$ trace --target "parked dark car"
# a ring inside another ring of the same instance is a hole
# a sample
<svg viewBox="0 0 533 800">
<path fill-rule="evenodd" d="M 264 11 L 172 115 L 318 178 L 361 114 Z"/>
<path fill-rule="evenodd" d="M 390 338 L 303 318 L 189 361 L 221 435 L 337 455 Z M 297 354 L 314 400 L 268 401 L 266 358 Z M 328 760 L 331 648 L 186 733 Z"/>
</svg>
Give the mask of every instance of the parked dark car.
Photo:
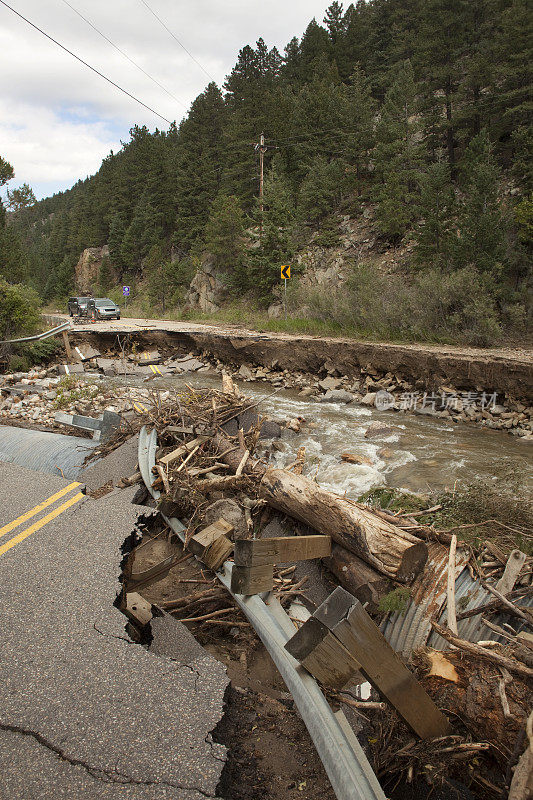
<svg viewBox="0 0 533 800">
<path fill-rule="evenodd" d="M 93 298 L 89 297 L 71 297 L 68 301 L 68 312 L 70 316 L 86 316 L 88 311 L 92 305 Z"/>
<path fill-rule="evenodd" d="M 120 308 L 111 300 L 107 298 L 96 298 L 95 301 L 96 319 L 108 319 L 113 318 L 120 319 Z"/>
</svg>

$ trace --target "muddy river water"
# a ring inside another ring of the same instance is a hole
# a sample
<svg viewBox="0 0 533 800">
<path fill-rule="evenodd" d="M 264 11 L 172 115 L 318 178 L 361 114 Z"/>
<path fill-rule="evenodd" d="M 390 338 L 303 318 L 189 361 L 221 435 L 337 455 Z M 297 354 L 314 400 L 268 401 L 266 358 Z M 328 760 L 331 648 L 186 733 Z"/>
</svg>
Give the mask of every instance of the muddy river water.
<svg viewBox="0 0 533 800">
<path fill-rule="evenodd" d="M 275 391 L 269 384 L 262 382 L 235 383 L 254 402 L 262 399 L 257 411 L 279 421 L 302 416 L 306 420 L 299 433 L 285 432 L 280 442 L 280 450 L 274 453 L 273 460 L 278 467 L 294 462 L 298 447 L 306 447 L 306 473 L 316 476 L 321 485 L 336 492 L 355 498 L 372 488 L 386 485 L 415 492 L 434 492 L 453 487 L 456 481 L 469 481 L 477 477 L 496 480 L 511 470 L 518 471 L 529 486 L 533 488 L 533 447 L 506 433 L 466 424 L 455 424 L 449 420 L 379 410 L 355 404 L 323 403 L 298 397 L 297 392 L 289 390 Z M 195 387 L 220 387 L 220 378 L 207 374 L 190 374 L 153 381 L 162 387 L 178 389 L 186 383 Z M 392 433 L 368 439 L 364 434 L 372 421 L 381 421 L 394 428 Z M 355 464 L 342 461 L 341 454 L 346 452 L 359 456 L 372 463 Z"/>
</svg>

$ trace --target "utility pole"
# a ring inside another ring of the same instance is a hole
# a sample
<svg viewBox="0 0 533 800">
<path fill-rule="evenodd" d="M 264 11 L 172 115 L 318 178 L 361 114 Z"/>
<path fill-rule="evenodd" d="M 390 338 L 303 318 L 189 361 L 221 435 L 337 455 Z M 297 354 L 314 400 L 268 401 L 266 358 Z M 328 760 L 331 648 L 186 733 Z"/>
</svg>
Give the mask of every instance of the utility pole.
<svg viewBox="0 0 533 800">
<path fill-rule="evenodd" d="M 254 144 L 255 150 L 259 152 L 259 166 L 260 170 L 259 175 L 259 197 L 260 219 L 259 237 L 261 242 L 263 231 L 263 197 L 264 175 L 264 154 L 266 151 L 264 134 L 260 133 L 259 142 Z"/>
</svg>

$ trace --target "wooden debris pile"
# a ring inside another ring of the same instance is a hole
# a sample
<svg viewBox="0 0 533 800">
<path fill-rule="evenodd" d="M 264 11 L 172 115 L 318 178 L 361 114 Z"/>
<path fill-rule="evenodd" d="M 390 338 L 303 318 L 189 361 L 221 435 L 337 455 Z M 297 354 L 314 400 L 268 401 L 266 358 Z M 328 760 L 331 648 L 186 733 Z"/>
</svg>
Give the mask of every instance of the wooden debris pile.
<svg viewBox="0 0 533 800">
<path fill-rule="evenodd" d="M 369 713 L 375 734 L 374 762 L 381 777 L 393 781 L 422 774 L 434 785 L 454 775 L 487 797 L 500 797 L 512 774 L 505 775 L 504 763 L 519 759 L 523 749 L 520 739 L 531 702 L 531 679 L 533 675 L 533 615 L 528 605 L 531 595 L 531 558 L 516 548 L 508 556 L 488 539 L 481 550 L 458 550 L 454 531 L 440 531 L 418 519 L 433 510 L 394 515 L 328 492 L 302 473 L 306 454 L 300 449 L 296 461 L 287 469 L 274 469 L 257 454 L 260 436 L 272 436 L 271 423 L 259 416 L 256 405 L 239 396 L 230 379 L 225 376 L 222 391 L 186 388 L 163 403 L 156 392 L 135 423 L 156 427 L 159 447 L 152 478 L 154 488 L 161 492 L 159 507 L 167 517 L 177 517 L 187 525 L 185 560 L 194 555 L 215 572 L 227 558 L 235 559 L 233 591 L 242 595 L 272 590 L 287 608 L 295 598 L 305 598 L 305 579 L 295 579 L 296 566 L 280 568 L 282 562 L 321 558 L 355 603 L 349 613 L 361 615 L 347 639 L 342 638 L 347 616 L 343 613 L 333 628 L 327 618 L 296 622 L 295 657 L 322 682 L 331 697 L 361 713 Z M 405 591 L 409 603 L 431 598 L 424 610 L 428 633 L 432 629 L 454 648 L 443 655 L 447 667 L 429 650 L 424 657 L 416 654 L 412 665 L 423 691 L 393 652 L 366 612 L 375 613 L 390 589 Z M 193 626 L 245 629 L 249 626 L 226 590 L 202 571 L 202 587 L 161 603 L 161 607 Z M 467 611 L 455 599 L 456 577 L 466 567 L 493 599 Z M 457 634 L 457 622 L 474 615 L 506 642 L 469 642 Z M 289 517 L 298 537 L 260 538 L 273 508 Z M 368 702 L 353 694 L 351 683 L 359 669 L 379 693 Z M 428 707 L 432 712 L 438 737 L 421 743 L 411 734 L 412 729 L 420 736 L 430 717 Z M 372 652 L 356 640 L 364 626 L 373 638 Z M 393 703 L 400 717 L 383 704 L 383 697 Z M 417 696 L 422 710 L 419 720 L 414 718 Z M 345 670 L 335 661 L 335 653 L 343 655 Z M 518 626 L 500 619 L 503 610 Z M 332 682 L 325 679 L 333 671 L 338 677 Z M 365 661 L 374 657 L 376 669 Z"/>
</svg>

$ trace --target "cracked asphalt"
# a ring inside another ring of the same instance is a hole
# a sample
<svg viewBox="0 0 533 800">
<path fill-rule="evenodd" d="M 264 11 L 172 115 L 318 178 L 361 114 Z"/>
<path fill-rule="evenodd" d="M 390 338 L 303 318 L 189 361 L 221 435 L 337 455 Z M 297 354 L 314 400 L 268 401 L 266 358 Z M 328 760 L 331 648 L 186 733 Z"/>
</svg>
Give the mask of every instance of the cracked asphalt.
<svg viewBox="0 0 533 800">
<path fill-rule="evenodd" d="M 92 800 L 181 798 L 189 800 L 214 796 L 225 759 L 225 748 L 211 741 L 210 733 L 222 716 L 224 695 L 228 680 L 223 666 L 202 649 L 184 628 L 167 615 L 157 621 L 158 634 L 150 651 L 132 642 L 125 631 L 126 619 L 113 605 L 118 587 L 122 546 L 139 517 L 150 510 L 130 503 L 135 490 L 116 490 L 97 501 L 84 496 L 68 505 L 82 487 L 72 487 L 61 497 L 12 528 L 15 521 L 72 483 L 61 478 L 37 473 L 10 463 L 0 463 L 0 602 L 2 609 L 0 628 L 0 800 Z M 16 544 L 4 549 L 16 537 Z"/>
</svg>

